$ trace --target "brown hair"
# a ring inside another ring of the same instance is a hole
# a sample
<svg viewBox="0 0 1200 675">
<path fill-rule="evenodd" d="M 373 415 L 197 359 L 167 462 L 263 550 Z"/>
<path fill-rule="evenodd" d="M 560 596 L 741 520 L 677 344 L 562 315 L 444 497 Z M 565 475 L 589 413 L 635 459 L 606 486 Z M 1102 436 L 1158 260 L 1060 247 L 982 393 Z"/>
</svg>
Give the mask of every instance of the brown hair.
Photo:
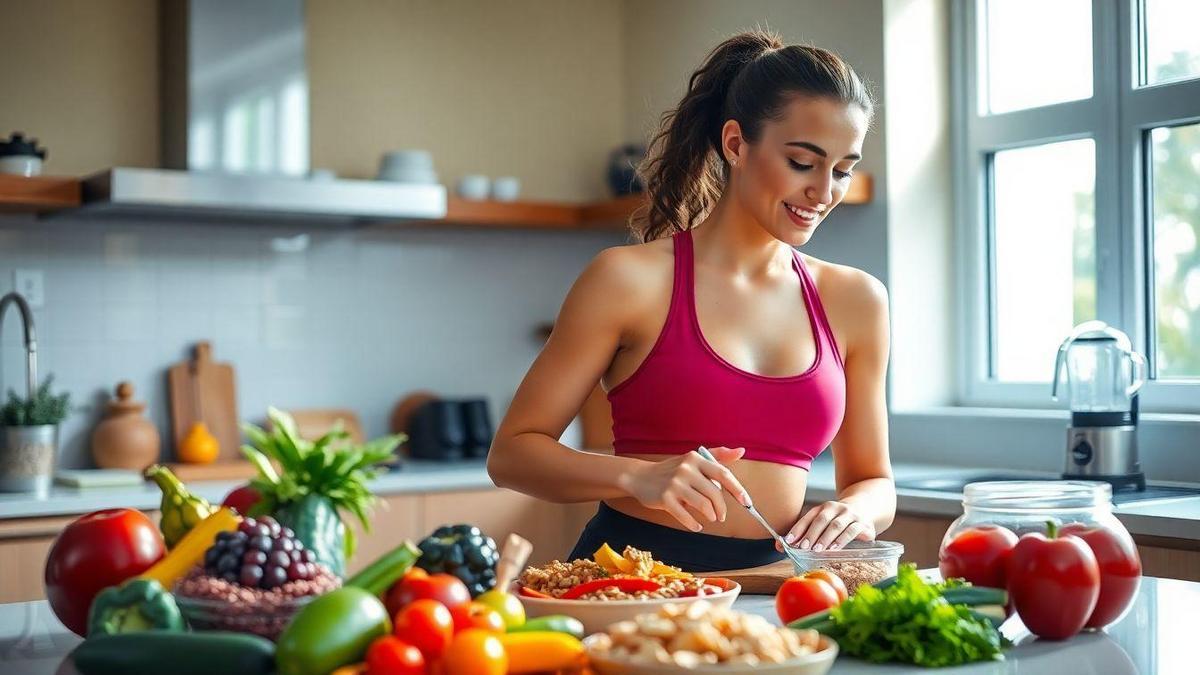
<svg viewBox="0 0 1200 675">
<path fill-rule="evenodd" d="M 860 107 L 870 116 L 874 108 L 870 92 L 854 70 L 834 53 L 815 47 L 783 44 L 778 35 L 761 29 L 737 34 L 718 45 L 689 79 L 688 89 L 677 107 L 663 114 L 659 128 L 650 145 L 648 158 L 637 168 L 649 197 L 648 205 L 633 214 L 629 225 L 636 240 L 649 241 L 692 227 L 703 218 L 720 196 L 727 179 L 727 168 L 720 148 L 722 127 L 729 118 L 737 121 L 747 142 L 759 140 L 764 120 L 775 120 L 791 94 L 830 98 Z"/>
</svg>

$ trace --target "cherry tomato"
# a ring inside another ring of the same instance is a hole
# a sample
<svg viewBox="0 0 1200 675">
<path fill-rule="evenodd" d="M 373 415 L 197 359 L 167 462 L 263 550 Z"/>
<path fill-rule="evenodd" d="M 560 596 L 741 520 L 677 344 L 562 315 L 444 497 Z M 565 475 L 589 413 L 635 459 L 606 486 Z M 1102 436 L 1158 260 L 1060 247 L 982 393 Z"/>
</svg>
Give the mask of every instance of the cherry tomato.
<svg viewBox="0 0 1200 675">
<path fill-rule="evenodd" d="M 848 590 L 842 579 L 834 573 L 828 570 L 822 569 L 816 569 L 804 573 L 798 576 L 809 578 L 813 578 L 820 579 L 834 587 L 839 599 L 839 603 L 848 599 Z"/>
<path fill-rule="evenodd" d="M 409 604 L 395 616 L 393 634 L 398 638 L 416 647 L 430 661 L 436 660 L 445 650 L 454 635 L 454 622 L 449 610 L 439 602 L 429 599 L 419 599 Z"/>
<path fill-rule="evenodd" d="M 1089 527 L 1077 522 L 1060 528 L 1062 533 L 1076 536 L 1084 540 L 1096 556 L 1100 571 L 1100 592 L 1096 607 L 1085 625 L 1090 628 L 1101 628 L 1115 622 L 1132 602 L 1139 586 L 1142 568 L 1137 548 L 1130 537 L 1099 527 Z"/>
<path fill-rule="evenodd" d="M 497 636 L 485 630 L 474 628 L 470 628 L 456 634 L 442 661 L 443 668 L 445 675 L 505 675 L 508 667 L 508 658 L 503 646 Z"/>
<path fill-rule="evenodd" d="M 416 647 L 393 636 L 384 636 L 372 642 L 366 653 L 367 675 L 424 675 L 426 662 L 420 650 Z"/>
<path fill-rule="evenodd" d="M 790 578 L 783 583 L 776 595 L 775 601 L 778 618 L 785 624 L 813 613 L 822 611 L 838 605 L 840 601 L 838 593 L 834 586 L 822 579 L 816 577 L 801 576 Z"/>
<path fill-rule="evenodd" d="M 471 628 L 477 628 L 499 633 L 504 633 L 506 627 L 502 616 L 496 610 L 475 601 L 449 609 L 454 623 L 454 628 L 456 632 Z"/>
<path fill-rule="evenodd" d="M 983 525 L 964 530 L 956 535 L 942 550 L 939 561 L 939 569 L 943 578 L 963 578 L 977 586 L 1005 588 L 1005 572 L 1007 560 L 1018 540 L 1017 536 L 1009 529 L 995 525 Z"/>
<path fill-rule="evenodd" d="M 431 575 L 409 573 L 390 588 L 385 597 L 385 605 L 390 615 L 394 616 L 415 600 L 424 599 L 436 600 L 448 608 L 471 602 L 470 594 L 465 584 L 455 576 L 441 573 Z"/>
</svg>

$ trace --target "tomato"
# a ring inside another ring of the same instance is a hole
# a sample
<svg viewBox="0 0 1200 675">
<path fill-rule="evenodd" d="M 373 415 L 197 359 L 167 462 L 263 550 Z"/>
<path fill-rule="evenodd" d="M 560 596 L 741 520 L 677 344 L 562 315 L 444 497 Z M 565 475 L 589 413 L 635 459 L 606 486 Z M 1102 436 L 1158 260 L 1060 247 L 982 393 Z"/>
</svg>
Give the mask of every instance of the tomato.
<svg viewBox="0 0 1200 675">
<path fill-rule="evenodd" d="M 1029 630 L 1040 637 L 1055 640 L 1067 639 L 1081 630 L 1096 607 L 1100 592 L 1100 570 L 1095 556 L 1085 541 L 1070 534 L 1058 537 L 1055 523 L 1048 523 L 1047 534 L 1031 533 L 1022 536 L 1009 557 L 1006 573 L 1007 585 L 1013 607 Z"/>
<path fill-rule="evenodd" d="M 426 671 L 424 657 L 419 649 L 393 636 L 384 636 L 372 642 L 366 653 L 367 675 L 424 675 Z"/>
<path fill-rule="evenodd" d="M 1084 627 L 1099 628 L 1112 624 L 1124 613 L 1136 594 L 1139 586 L 1142 568 L 1137 548 L 1130 537 L 1101 527 L 1091 527 L 1078 523 L 1063 526 L 1061 532 L 1079 537 L 1085 541 L 1096 557 L 1100 572 L 1100 592 L 1096 607 Z"/>
<path fill-rule="evenodd" d="M 54 613 L 65 626 L 80 636 L 86 635 L 88 614 L 93 599 L 100 590 L 120 583 L 143 572 L 163 557 L 165 551 L 163 539 L 157 527 L 145 514 L 133 509 L 108 509 L 88 514 L 70 523 L 56 539 L 47 557 L 44 580 L 47 598 Z"/>
<path fill-rule="evenodd" d="M 423 599 L 430 599 L 438 601 L 446 607 L 451 608 L 471 601 L 470 594 L 465 584 L 453 575 L 441 573 L 432 575 L 408 573 L 389 589 L 385 597 L 385 605 L 392 616 L 398 613 L 407 605 L 416 600 Z"/>
<path fill-rule="evenodd" d="M 524 607 L 516 596 L 498 589 L 492 589 L 478 596 L 475 601 L 488 607 L 499 613 L 503 620 L 506 627 L 510 629 L 521 626 L 526 621 L 526 615 Z"/>
<path fill-rule="evenodd" d="M 239 487 L 229 492 L 222 503 L 222 506 L 227 506 L 235 509 L 239 514 L 244 515 L 248 514 L 250 509 L 260 501 L 261 496 L 255 488 L 248 484 Z"/>
<path fill-rule="evenodd" d="M 443 668 L 445 675 L 505 675 L 508 667 L 508 658 L 503 646 L 497 636 L 482 629 L 471 628 L 458 633 L 454 638 L 442 661 Z"/>
<path fill-rule="evenodd" d="M 428 660 L 433 661 L 443 653 L 454 635 L 454 622 L 449 610 L 439 602 L 431 599 L 420 599 L 409 604 L 395 616 L 393 634 L 398 638 L 418 648 Z"/>
<path fill-rule="evenodd" d="M 838 592 L 833 585 L 820 578 L 812 576 L 798 576 L 787 579 L 776 594 L 775 603 L 778 617 L 785 624 L 813 613 L 822 611 L 838 605 L 840 601 Z"/>
<path fill-rule="evenodd" d="M 505 632 L 506 625 L 500 613 L 483 604 L 476 602 L 471 602 L 466 604 L 456 606 L 450 610 L 456 632 L 470 628 L 477 628 L 499 633 Z"/>
<path fill-rule="evenodd" d="M 832 586 L 836 592 L 840 603 L 848 598 L 848 590 L 842 579 L 834 573 L 828 570 L 822 569 L 816 569 L 801 574 L 800 577 L 821 579 Z"/>
<path fill-rule="evenodd" d="M 1007 559 L 1019 539 L 1010 529 L 995 525 L 983 525 L 964 530 L 956 535 L 942 550 L 939 561 L 939 569 L 943 578 L 963 578 L 975 585 L 998 588 L 1004 588 Z"/>
</svg>

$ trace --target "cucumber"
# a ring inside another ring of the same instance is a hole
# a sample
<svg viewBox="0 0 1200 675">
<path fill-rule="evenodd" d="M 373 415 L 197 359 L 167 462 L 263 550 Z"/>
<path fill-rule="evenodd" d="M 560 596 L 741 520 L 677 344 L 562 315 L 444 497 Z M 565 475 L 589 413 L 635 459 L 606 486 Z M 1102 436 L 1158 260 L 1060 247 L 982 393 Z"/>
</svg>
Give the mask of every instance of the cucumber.
<svg viewBox="0 0 1200 675">
<path fill-rule="evenodd" d="M 361 588 L 376 596 L 380 596 L 385 592 L 413 566 L 421 554 L 421 550 L 407 540 L 398 547 L 380 557 L 346 581 L 344 585 Z"/>
<path fill-rule="evenodd" d="M 524 624 L 510 628 L 507 632 L 540 632 L 545 631 L 569 634 L 577 638 L 583 638 L 584 630 L 582 623 L 576 618 L 564 615 L 548 615 L 527 620 Z"/>
<path fill-rule="evenodd" d="M 71 658 L 77 670 L 84 675 L 154 675 L 166 672 L 176 675 L 204 675 L 212 673 L 224 673 L 244 675 L 267 675 L 275 671 L 275 647 L 269 640 L 252 635 L 229 632 L 201 632 L 145 631 L 136 633 L 103 635 L 88 638 L 71 653 Z"/>
<path fill-rule="evenodd" d="M 950 604 L 957 605 L 966 605 L 976 611 L 995 624 L 994 617 L 987 615 L 994 614 L 993 607 L 999 607 L 1001 623 L 1004 616 L 1004 607 L 1008 601 L 1008 595 L 1005 590 L 993 588 L 968 586 L 964 587 L 946 589 L 942 594 L 943 598 Z M 819 625 L 829 620 L 831 610 L 825 610 L 801 618 L 789 623 L 788 627 L 795 629 L 814 628 L 820 630 Z M 887 586 L 894 584 L 894 578 L 877 583 L 881 584 L 891 581 Z"/>
<path fill-rule="evenodd" d="M 1002 605 L 982 605 L 969 608 L 970 614 L 976 618 L 987 621 L 997 628 L 1007 619 L 1006 611 Z"/>
</svg>

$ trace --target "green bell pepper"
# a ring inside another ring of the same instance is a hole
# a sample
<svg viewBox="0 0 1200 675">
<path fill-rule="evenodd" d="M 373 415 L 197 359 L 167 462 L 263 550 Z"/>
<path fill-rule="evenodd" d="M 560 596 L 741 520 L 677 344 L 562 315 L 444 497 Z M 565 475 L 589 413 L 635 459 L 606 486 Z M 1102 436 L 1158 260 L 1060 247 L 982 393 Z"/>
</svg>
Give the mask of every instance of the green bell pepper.
<svg viewBox="0 0 1200 675">
<path fill-rule="evenodd" d="M 88 636 L 120 634 L 152 630 L 184 631 L 185 624 L 180 611 L 172 595 L 164 590 L 158 581 L 135 577 L 118 586 L 112 586 L 104 589 L 94 599 L 89 611 Z"/>
<path fill-rule="evenodd" d="M 305 605 L 292 619 L 278 639 L 276 646 L 276 667 L 279 675 L 325 675 L 342 666 L 362 661 L 369 646 L 376 638 L 390 634 L 392 629 L 391 620 L 382 602 L 368 591 L 358 587 L 343 587 L 317 597 Z"/>
</svg>

